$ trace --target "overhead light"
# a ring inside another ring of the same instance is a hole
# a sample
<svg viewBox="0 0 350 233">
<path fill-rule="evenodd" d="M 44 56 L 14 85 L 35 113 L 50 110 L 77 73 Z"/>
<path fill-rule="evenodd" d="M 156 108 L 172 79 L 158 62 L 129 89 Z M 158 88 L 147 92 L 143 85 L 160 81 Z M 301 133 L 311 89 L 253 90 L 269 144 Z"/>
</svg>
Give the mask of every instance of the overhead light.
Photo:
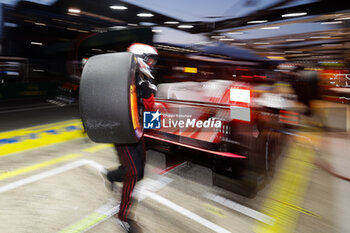
<svg viewBox="0 0 350 233">
<path fill-rule="evenodd" d="M 7 27 L 9 27 L 14 28 L 18 26 L 17 24 L 9 22 L 4 22 L 4 26 Z"/>
<path fill-rule="evenodd" d="M 161 33 L 163 31 L 158 29 L 153 29 L 152 32 L 159 33 Z"/>
<path fill-rule="evenodd" d="M 261 45 L 266 45 L 271 43 L 268 42 L 255 42 L 252 44 Z"/>
<path fill-rule="evenodd" d="M 341 21 L 333 21 L 329 22 L 323 22 L 320 24 L 339 24 L 343 22 Z"/>
<path fill-rule="evenodd" d="M 74 16 L 79 16 L 79 14 L 75 13 L 69 13 L 68 11 L 67 15 Z"/>
<path fill-rule="evenodd" d="M 288 17 L 295 17 L 307 15 L 307 12 L 302 12 L 298 13 L 291 13 L 282 15 L 283 18 Z"/>
<path fill-rule="evenodd" d="M 66 27 L 67 30 L 72 31 L 77 31 L 79 29 L 73 28 L 68 27 L 67 29 Z"/>
<path fill-rule="evenodd" d="M 166 24 L 171 24 L 169 25 L 179 24 L 179 22 L 177 21 L 167 21 L 163 23 Z"/>
<path fill-rule="evenodd" d="M 35 21 L 30 20 L 26 20 L 25 18 L 24 22 L 31 23 L 35 23 Z"/>
<path fill-rule="evenodd" d="M 129 7 L 118 5 L 114 5 L 110 6 L 111 9 L 116 10 L 127 10 L 128 8 Z"/>
<path fill-rule="evenodd" d="M 126 25 L 131 26 L 138 26 L 138 24 L 129 23 Z"/>
<path fill-rule="evenodd" d="M 142 17 L 151 17 L 155 16 L 151 13 L 140 13 L 138 14 L 137 15 L 137 16 Z"/>
<path fill-rule="evenodd" d="M 305 39 L 292 38 L 290 39 L 286 39 L 286 41 L 290 42 L 301 41 L 305 41 Z"/>
<path fill-rule="evenodd" d="M 120 26 L 115 26 L 109 27 L 109 29 L 114 30 L 118 30 L 128 28 L 126 26 L 122 26 L 118 25 Z"/>
<path fill-rule="evenodd" d="M 194 43 L 196 44 L 210 44 L 212 42 L 208 41 L 201 41 L 199 42 Z"/>
<path fill-rule="evenodd" d="M 40 42 L 31 42 L 32 45 L 36 45 L 41 46 L 44 44 Z"/>
<path fill-rule="evenodd" d="M 45 70 L 38 69 L 34 69 L 31 71 L 36 72 L 45 72 Z"/>
<path fill-rule="evenodd" d="M 334 20 L 350 20 L 350 17 L 343 17 L 341 18 L 337 18 Z"/>
<path fill-rule="evenodd" d="M 79 14 L 81 12 L 80 9 L 73 8 L 69 8 L 68 11 L 70 13 L 74 13 Z"/>
<path fill-rule="evenodd" d="M 143 26 L 155 26 L 156 24 L 152 22 L 140 22 L 139 24 Z"/>
<path fill-rule="evenodd" d="M 102 52 L 102 49 L 92 48 L 91 50 L 93 51 Z"/>
<path fill-rule="evenodd" d="M 229 32 L 226 34 L 234 35 L 243 34 L 243 32 Z"/>
<path fill-rule="evenodd" d="M 107 29 L 105 28 L 99 28 L 97 27 L 93 29 L 92 28 L 91 32 L 99 33 L 103 33 L 107 32 Z"/>
<path fill-rule="evenodd" d="M 265 23 L 269 21 L 267 20 L 256 20 L 254 21 L 248 21 L 247 24 L 254 24 Z"/>
<path fill-rule="evenodd" d="M 265 30 L 269 30 L 280 29 L 280 27 L 276 26 L 273 26 L 269 27 L 263 27 L 260 29 Z"/>
<path fill-rule="evenodd" d="M 34 22 L 36 23 L 33 24 L 40 26 L 48 26 L 44 23 Z"/>
<path fill-rule="evenodd" d="M 211 37 L 211 38 L 216 39 L 225 38 L 225 36 L 221 35 L 214 35 L 212 36 Z"/>
<path fill-rule="evenodd" d="M 185 29 L 189 29 L 195 27 L 192 25 L 179 25 L 178 28 Z"/>
<path fill-rule="evenodd" d="M 234 38 L 222 38 L 219 40 L 224 41 L 234 41 Z"/>
<path fill-rule="evenodd" d="M 243 46 L 247 44 L 245 43 L 231 43 L 231 45 L 236 46 Z"/>
</svg>

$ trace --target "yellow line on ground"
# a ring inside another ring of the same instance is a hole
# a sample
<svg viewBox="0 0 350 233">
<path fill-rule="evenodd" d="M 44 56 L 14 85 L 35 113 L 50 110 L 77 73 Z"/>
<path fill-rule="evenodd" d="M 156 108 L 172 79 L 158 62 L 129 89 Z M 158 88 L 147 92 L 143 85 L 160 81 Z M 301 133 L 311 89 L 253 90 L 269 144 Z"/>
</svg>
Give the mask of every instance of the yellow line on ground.
<svg viewBox="0 0 350 233">
<path fill-rule="evenodd" d="M 2 173 L 0 173 L 0 180 L 2 180 L 6 179 L 20 175 L 27 173 L 43 168 L 56 164 L 60 163 L 77 158 L 81 156 L 80 154 L 72 153 L 73 154 L 68 154 L 54 159 L 43 162 L 33 165 L 22 168 L 15 170 Z"/>
<path fill-rule="evenodd" d="M 291 145 L 286 157 L 283 162 L 281 167 L 272 184 L 267 197 L 263 204 L 262 211 L 265 214 L 269 216 L 275 221 L 270 225 L 258 221 L 254 227 L 254 232 L 259 233 L 290 233 L 294 231 L 300 213 L 307 213 L 310 215 L 318 216 L 309 211 L 303 211 L 302 205 L 308 186 L 311 175 L 314 167 L 313 162 L 315 157 L 315 153 L 312 146 L 303 144 L 294 141 Z"/>
<path fill-rule="evenodd" d="M 80 125 L 81 127 L 81 121 L 75 120 L 70 120 L 72 121 L 67 121 L 50 124 L 47 124 L 39 126 L 27 128 L 20 129 L 9 131 L 4 132 L 0 132 L 0 138 L 22 136 L 22 134 L 33 133 L 41 132 L 49 130 L 56 129 L 64 127 L 73 125 L 75 126 Z"/>
<path fill-rule="evenodd" d="M 97 213 L 93 213 L 74 224 L 61 231 L 58 232 L 61 233 L 77 233 L 84 232 L 91 227 L 100 222 L 108 218 L 108 216 L 104 214 Z"/>
<path fill-rule="evenodd" d="M 83 133 L 83 128 L 80 120 L 71 120 L 57 123 L 44 125 L 30 128 L 11 131 L 5 132 L 0 133 L 0 156 L 21 152 L 27 150 L 41 147 L 59 143 L 68 141 L 79 138 L 86 137 Z"/>
<path fill-rule="evenodd" d="M 112 147 L 114 145 L 110 144 L 99 144 L 101 145 L 97 145 L 84 149 L 83 152 L 87 152 L 92 153 L 99 151 L 103 149 Z"/>
<path fill-rule="evenodd" d="M 45 128 L 58 126 L 66 124 L 82 123 L 80 119 L 73 119 L 71 120 L 61 121 L 47 124 L 35 126 L 27 128 L 24 129 L 27 130 L 37 130 Z"/>
<path fill-rule="evenodd" d="M 207 211 L 213 214 L 222 218 L 226 217 L 222 210 L 222 209 L 216 207 L 212 205 L 205 203 L 204 202 L 203 206 L 206 210 Z"/>
<path fill-rule="evenodd" d="M 298 206 L 293 205 L 293 204 L 282 202 L 279 201 L 282 204 L 287 205 L 287 206 L 296 210 L 300 212 L 308 215 L 313 217 L 320 218 L 322 217 L 318 215 L 319 214 L 313 213 L 313 212 Z M 279 200 L 275 200 L 277 201 Z"/>
</svg>

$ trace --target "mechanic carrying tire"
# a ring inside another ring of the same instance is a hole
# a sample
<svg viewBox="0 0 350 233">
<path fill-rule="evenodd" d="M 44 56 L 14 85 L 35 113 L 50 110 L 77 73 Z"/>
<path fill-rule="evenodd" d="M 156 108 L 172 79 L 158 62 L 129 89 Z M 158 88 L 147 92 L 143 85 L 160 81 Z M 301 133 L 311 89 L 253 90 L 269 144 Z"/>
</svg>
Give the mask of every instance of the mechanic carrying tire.
<svg viewBox="0 0 350 233">
<path fill-rule="evenodd" d="M 113 182 L 123 182 L 122 196 L 118 216 L 117 216 L 126 232 L 142 232 L 141 228 L 135 221 L 130 218 L 130 212 L 132 201 L 131 195 L 137 181 L 141 180 L 144 174 L 145 158 L 145 153 L 146 149 L 143 137 L 143 126 L 142 122 L 143 109 L 149 111 L 153 109 L 156 86 L 152 83 L 154 78 L 150 72 L 157 60 L 158 54 L 156 49 L 148 45 L 136 43 L 127 48 L 129 52 L 98 55 L 90 58 L 83 69 L 80 92 L 80 111 L 84 127 L 90 139 L 96 142 L 107 143 L 114 143 L 121 165 L 117 170 L 107 171 L 105 175 L 110 187 L 113 188 Z"/>
</svg>

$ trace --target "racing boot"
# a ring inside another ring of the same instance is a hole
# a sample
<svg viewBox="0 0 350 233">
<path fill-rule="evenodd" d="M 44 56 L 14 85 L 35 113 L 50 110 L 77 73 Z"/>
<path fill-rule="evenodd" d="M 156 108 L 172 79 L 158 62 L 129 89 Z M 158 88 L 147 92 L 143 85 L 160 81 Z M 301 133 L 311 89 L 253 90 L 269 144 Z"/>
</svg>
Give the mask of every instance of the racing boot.
<svg viewBox="0 0 350 233">
<path fill-rule="evenodd" d="M 120 165 L 117 169 L 113 170 L 107 172 L 106 175 L 108 179 L 109 180 L 115 182 L 123 182 L 125 177 L 125 171 L 124 167 Z"/>
<path fill-rule="evenodd" d="M 142 228 L 136 221 L 129 219 L 127 221 L 123 221 L 119 219 L 117 219 L 118 222 L 122 227 L 125 231 L 127 233 L 141 233 L 143 232 Z"/>
<path fill-rule="evenodd" d="M 107 169 L 103 171 L 100 171 L 100 175 L 102 176 L 105 188 L 108 190 L 106 191 L 113 192 L 114 188 L 114 182 L 109 179 L 108 175 L 109 171 Z"/>
<path fill-rule="evenodd" d="M 115 183 L 116 182 L 121 182 L 124 180 L 125 172 L 123 167 L 121 166 L 114 170 L 109 170 L 105 169 L 100 171 L 100 173 L 103 178 L 105 187 L 108 191 L 113 192 L 117 187 Z"/>
</svg>

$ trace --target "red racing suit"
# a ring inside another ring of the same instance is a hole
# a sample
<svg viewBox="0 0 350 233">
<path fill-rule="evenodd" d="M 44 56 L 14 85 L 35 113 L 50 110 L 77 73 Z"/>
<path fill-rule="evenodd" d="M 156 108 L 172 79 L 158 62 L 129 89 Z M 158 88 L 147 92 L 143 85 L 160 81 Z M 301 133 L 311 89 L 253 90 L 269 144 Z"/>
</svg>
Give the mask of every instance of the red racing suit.
<svg viewBox="0 0 350 233">
<path fill-rule="evenodd" d="M 112 182 L 123 182 L 122 195 L 118 216 L 120 220 L 127 221 L 131 206 L 132 202 L 132 198 L 131 196 L 136 183 L 138 181 L 142 179 L 144 175 L 144 171 L 146 154 L 146 148 L 143 136 L 138 143 L 134 144 L 130 144 L 124 145 L 116 144 L 114 145 L 118 155 L 121 165 L 118 169 L 111 171 L 107 172 L 107 178 Z M 143 80 L 137 84 L 141 91 L 141 96 L 145 111 L 152 111 L 154 106 L 154 95 L 156 90 L 155 85 L 150 82 L 150 80 Z"/>
</svg>

